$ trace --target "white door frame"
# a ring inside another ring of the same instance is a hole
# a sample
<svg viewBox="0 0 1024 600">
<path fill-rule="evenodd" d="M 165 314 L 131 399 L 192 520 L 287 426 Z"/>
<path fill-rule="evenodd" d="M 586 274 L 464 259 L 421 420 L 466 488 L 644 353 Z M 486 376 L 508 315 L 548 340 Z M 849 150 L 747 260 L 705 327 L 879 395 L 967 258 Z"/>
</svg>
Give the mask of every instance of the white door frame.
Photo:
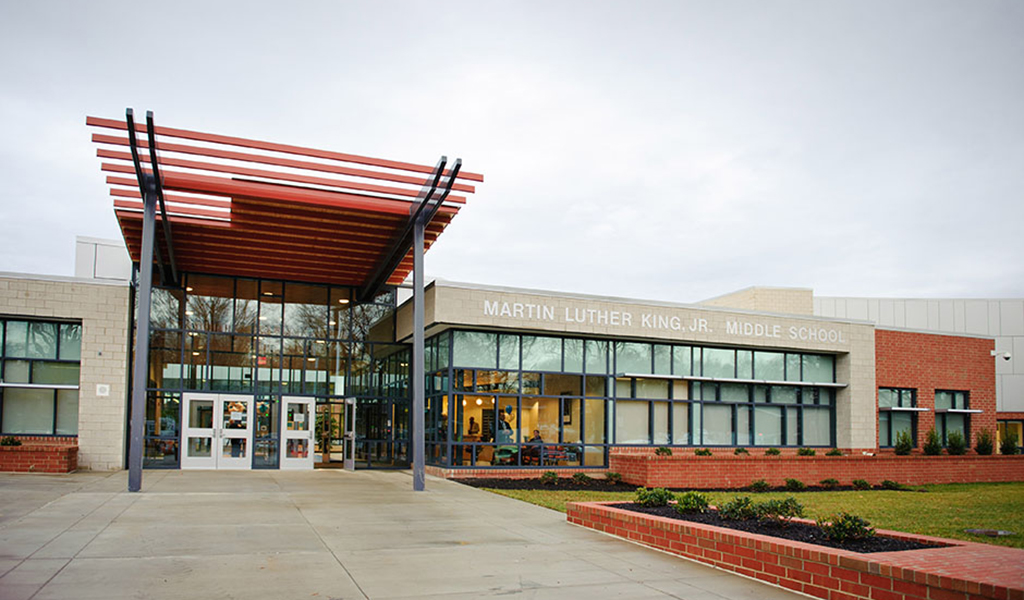
<svg viewBox="0 0 1024 600">
<path fill-rule="evenodd" d="M 182 399 L 182 430 L 181 469 L 250 469 L 252 464 L 254 421 L 254 398 L 250 396 L 204 393 L 184 393 Z M 193 402 L 210 402 L 212 422 L 193 422 L 192 413 Z M 197 440 L 196 448 L 192 447 L 191 440 Z M 242 410 L 225 410 L 231 408 L 241 408 Z"/>
<path fill-rule="evenodd" d="M 281 400 L 280 433 L 280 470 L 307 470 L 313 468 L 315 449 L 315 431 L 316 413 L 315 408 L 316 402 L 314 397 L 283 396 Z M 295 410 L 290 421 L 288 411 L 289 405 L 305 407 L 304 412 Z"/>
</svg>

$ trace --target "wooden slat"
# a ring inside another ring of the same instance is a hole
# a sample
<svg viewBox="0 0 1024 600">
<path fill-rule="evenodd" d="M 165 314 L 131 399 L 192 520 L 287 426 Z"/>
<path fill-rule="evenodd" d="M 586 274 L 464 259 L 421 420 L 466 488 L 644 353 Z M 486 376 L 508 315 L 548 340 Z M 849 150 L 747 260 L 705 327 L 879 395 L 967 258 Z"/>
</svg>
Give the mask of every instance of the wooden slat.
<svg viewBox="0 0 1024 600">
<path fill-rule="evenodd" d="M 228 209 L 230 210 L 232 205 L 230 201 L 188 196 L 183 196 L 179 194 L 165 194 L 165 199 L 167 202 L 205 206 Z M 110 188 L 110 196 L 138 199 L 141 199 L 141 194 L 137 188 L 133 189 L 129 188 Z M 119 185 L 123 185 L 109 180 L 114 178 L 108 178 L 108 183 Z"/>
<path fill-rule="evenodd" d="M 427 180 L 418 177 L 346 167 L 335 165 L 290 159 L 186 145 L 160 142 L 158 148 L 161 153 L 170 152 L 264 164 L 345 175 L 403 183 L 420 187 L 427 184 Z M 127 147 L 130 145 L 127 138 L 97 134 L 92 135 L 93 142 Z M 452 190 L 472 193 L 476 190 L 472 185 L 454 183 Z M 139 139 L 139 149 L 148 149 L 147 141 Z"/>
<path fill-rule="evenodd" d="M 303 175 L 205 162 L 163 157 L 159 157 L 159 163 L 163 165 L 251 177 L 255 177 L 315 185 L 411 197 L 415 198 L 422 192 L 418 189 L 378 185 L 328 178 Z M 133 160 L 130 153 L 115 151 L 99 148 L 96 154 L 102 158 L 129 161 Z M 446 201 L 464 205 L 467 199 L 463 196 L 449 195 Z M 150 159 L 148 154 L 141 154 L 139 159 L 147 165 Z M 133 165 L 125 165 L 133 172 Z"/>
<path fill-rule="evenodd" d="M 168 215 L 177 215 L 205 217 L 228 220 L 231 216 L 227 213 L 187 206 L 181 206 L 169 205 L 167 208 Z M 114 199 L 114 208 L 143 210 L 144 206 L 142 200 L 132 200 Z"/>
<path fill-rule="evenodd" d="M 200 132 L 157 126 L 154 133 L 162 136 L 236 146 L 354 163 L 387 168 L 425 173 L 433 173 L 433 168 L 426 165 L 368 157 L 331 151 L 320 150 L 296 146 Z M 87 117 L 86 125 L 127 131 L 127 123 L 123 121 L 91 117 Z M 469 172 L 460 172 L 458 178 L 481 182 L 483 181 L 483 175 Z M 146 131 L 144 124 L 136 123 L 136 131 Z"/>
</svg>

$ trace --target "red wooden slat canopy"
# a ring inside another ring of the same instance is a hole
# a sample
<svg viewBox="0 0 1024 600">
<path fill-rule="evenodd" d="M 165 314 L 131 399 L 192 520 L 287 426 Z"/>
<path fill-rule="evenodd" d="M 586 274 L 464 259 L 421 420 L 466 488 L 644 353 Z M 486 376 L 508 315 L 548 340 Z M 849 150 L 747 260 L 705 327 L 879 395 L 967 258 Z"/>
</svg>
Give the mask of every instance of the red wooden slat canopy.
<svg viewBox="0 0 1024 600">
<path fill-rule="evenodd" d="M 429 181 L 435 167 L 423 165 L 165 127 L 155 127 L 157 156 L 177 267 L 180 271 L 355 286 L 364 286 L 385 261 L 410 218 L 410 210 Z M 141 258 L 143 206 L 129 145 L 126 121 L 88 116 L 86 124 L 94 129 L 93 137 L 114 201 L 114 211 L 133 262 Z M 449 195 L 425 230 L 425 248 L 429 248 L 457 213 L 484 176 L 460 170 Z M 401 284 L 412 270 L 411 250 L 386 279 L 389 285 Z M 145 124 L 136 123 L 142 165 L 149 166 Z M 168 240 L 157 236 L 164 257 Z"/>
</svg>

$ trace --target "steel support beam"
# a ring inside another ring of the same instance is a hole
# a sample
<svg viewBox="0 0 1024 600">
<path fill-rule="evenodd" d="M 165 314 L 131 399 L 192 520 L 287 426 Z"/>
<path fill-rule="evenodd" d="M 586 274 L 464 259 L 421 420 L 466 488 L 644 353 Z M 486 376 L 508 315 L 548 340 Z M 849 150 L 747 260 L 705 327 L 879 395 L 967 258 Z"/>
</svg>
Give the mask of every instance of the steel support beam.
<svg viewBox="0 0 1024 600">
<path fill-rule="evenodd" d="M 146 398 L 146 392 L 148 384 L 148 363 L 150 328 L 150 317 L 155 238 L 155 217 L 157 201 L 156 184 L 154 177 L 146 175 L 144 179 L 144 211 L 141 254 L 138 275 L 136 302 L 138 307 L 135 334 L 135 346 L 132 379 L 131 411 L 128 456 L 128 492 L 137 492 L 141 490 L 144 447 L 144 433 Z"/>
<path fill-rule="evenodd" d="M 380 292 L 393 272 L 408 253 L 413 242 L 413 228 L 419 221 L 422 214 L 430 212 L 429 204 L 433 198 L 438 186 L 448 159 L 442 156 L 435 167 L 432 175 L 410 208 L 410 217 L 402 231 L 396 236 L 390 245 L 390 250 L 383 260 L 378 263 L 373 273 L 366 281 L 361 289 L 357 292 L 356 299 L 358 303 L 369 302 Z"/>
<path fill-rule="evenodd" d="M 411 366 L 412 390 L 412 411 L 413 415 L 412 430 L 413 437 L 412 444 L 413 487 L 414 491 L 425 491 L 425 436 L 424 425 L 425 417 L 424 323 L 425 319 L 424 312 L 424 232 L 425 224 L 418 216 L 413 225 L 413 342 Z"/>
</svg>

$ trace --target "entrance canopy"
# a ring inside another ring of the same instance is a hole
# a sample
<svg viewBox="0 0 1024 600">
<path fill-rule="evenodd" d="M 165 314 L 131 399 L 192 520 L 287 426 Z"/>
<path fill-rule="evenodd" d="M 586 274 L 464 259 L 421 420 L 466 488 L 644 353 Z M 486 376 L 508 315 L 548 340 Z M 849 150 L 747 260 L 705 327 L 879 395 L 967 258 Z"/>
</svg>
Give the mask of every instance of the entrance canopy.
<svg viewBox="0 0 1024 600">
<path fill-rule="evenodd" d="M 360 298 L 374 294 L 382 286 L 402 283 L 413 269 L 411 223 L 430 202 L 434 203 L 425 227 L 425 247 L 429 247 L 458 212 L 484 176 L 459 170 L 461 162 L 447 169 L 445 159 L 431 166 L 152 125 L 151 115 L 147 124 L 133 122 L 130 113 L 126 120 L 88 117 L 114 202 L 115 213 L 133 262 L 142 257 L 143 202 L 139 182 L 156 170 L 160 203 L 156 261 L 167 281 L 167 271 L 183 271 L 353 286 L 360 288 Z M 138 135 L 128 135 L 130 121 Z M 157 149 L 155 160 L 150 154 L 151 145 Z"/>
</svg>

